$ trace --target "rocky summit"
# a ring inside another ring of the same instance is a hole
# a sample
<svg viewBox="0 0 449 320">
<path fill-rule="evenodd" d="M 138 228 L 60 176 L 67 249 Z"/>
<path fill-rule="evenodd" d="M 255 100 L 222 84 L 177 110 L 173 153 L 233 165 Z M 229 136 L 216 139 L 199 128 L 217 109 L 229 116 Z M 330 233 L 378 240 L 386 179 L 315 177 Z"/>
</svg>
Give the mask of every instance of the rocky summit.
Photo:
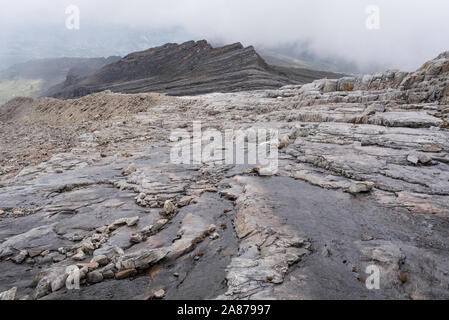
<svg viewBox="0 0 449 320">
<path fill-rule="evenodd" d="M 130 54 L 115 63 L 109 64 L 96 72 L 82 77 L 68 76 L 66 81 L 48 90 L 44 95 L 59 98 L 74 98 L 101 91 L 108 90 L 119 93 L 163 92 L 172 95 L 194 95 L 215 92 L 229 92 L 250 90 L 279 88 L 288 84 L 297 84 L 306 79 L 317 79 L 322 77 L 339 78 L 341 74 L 307 70 L 300 70 L 284 68 L 280 70 L 267 64 L 259 55 L 252 46 L 245 48 L 239 43 L 216 48 L 212 47 L 208 42 L 204 41 L 190 41 L 179 45 L 171 43 L 144 51 Z"/>
<path fill-rule="evenodd" d="M 67 98 L 84 95 L 76 99 L 15 99 L 0 108 L 0 180 L 0 298 L 5 299 L 432 299 L 449 299 L 449 53 L 443 53 L 414 72 L 389 71 L 370 75 L 318 80 L 305 85 L 290 85 L 287 79 L 267 73 L 269 69 L 252 49 L 237 45 L 214 49 L 204 42 L 190 42 L 180 46 L 170 45 L 131 55 L 103 69 L 56 96 Z M 182 129 L 191 135 L 194 121 L 201 121 L 203 129 L 215 129 L 220 132 L 264 128 L 277 129 L 276 144 L 279 151 L 277 168 L 252 165 L 224 164 L 218 160 L 192 164 L 176 164 L 170 161 L 170 149 L 180 142 L 170 137 L 171 132 Z M 205 76 L 197 79 L 195 92 L 242 88 L 263 90 L 176 97 L 158 93 L 121 94 L 112 91 L 134 92 L 138 88 L 158 88 L 178 94 L 192 93 L 195 76 L 199 72 Z M 150 81 L 148 77 L 159 68 L 159 76 Z M 167 80 L 170 74 L 177 74 L 178 81 Z M 142 61 L 149 61 L 143 69 L 129 66 L 140 66 Z M 105 88 L 113 90 L 83 96 Z M 373 274 L 379 275 L 377 291 Z M 133 80 L 136 72 L 143 80 Z M 235 54 L 240 67 L 235 69 Z M 73 288 L 78 276 L 79 288 Z"/>
</svg>

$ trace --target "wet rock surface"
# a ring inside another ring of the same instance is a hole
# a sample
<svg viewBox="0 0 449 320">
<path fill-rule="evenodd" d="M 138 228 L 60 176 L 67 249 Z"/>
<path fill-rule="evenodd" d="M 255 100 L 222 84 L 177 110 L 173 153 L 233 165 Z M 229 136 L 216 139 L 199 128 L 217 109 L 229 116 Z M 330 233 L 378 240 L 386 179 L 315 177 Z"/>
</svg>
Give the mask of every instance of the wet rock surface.
<svg viewBox="0 0 449 320">
<path fill-rule="evenodd" d="M 83 100 L 59 101 L 60 115 L 51 114 L 46 125 L 44 111 L 34 125 L 25 114 L 38 114 L 36 105 L 52 105 L 50 100 L 28 100 L 17 118 L 12 105 L 2 111 L 0 129 L 2 145 L 0 195 L 0 296 L 4 299 L 241 299 L 449 299 L 449 201 L 449 134 L 447 130 L 449 54 L 442 54 L 412 74 L 394 71 L 368 76 L 319 81 L 301 86 L 288 86 L 280 89 L 174 98 L 115 94 L 106 92 L 83 98 L 92 101 L 92 110 L 85 114 L 88 121 L 63 121 Z M 192 121 L 202 121 L 203 128 L 228 129 L 273 128 L 279 131 L 279 161 L 277 170 L 253 165 L 227 165 L 208 162 L 202 164 L 180 165 L 170 162 L 170 131 L 181 128 L 192 131 Z M 118 102 L 126 112 L 94 119 L 98 100 L 111 101 L 110 111 Z M 366 268 L 372 264 L 380 268 L 380 290 L 368 290 Z M 79 269 L 80 289 L 71 290 L 66 287 L 70 265 Z M 36 148 L 47 155 L 27 163 L 16 160 L 29 158 Z M 42 132 L 54 132 L 45 141 Z M 127 107 L 142 99 L 137 108 Z M 69 141 L 62 150 L 59 144 Z"/>
</svg>

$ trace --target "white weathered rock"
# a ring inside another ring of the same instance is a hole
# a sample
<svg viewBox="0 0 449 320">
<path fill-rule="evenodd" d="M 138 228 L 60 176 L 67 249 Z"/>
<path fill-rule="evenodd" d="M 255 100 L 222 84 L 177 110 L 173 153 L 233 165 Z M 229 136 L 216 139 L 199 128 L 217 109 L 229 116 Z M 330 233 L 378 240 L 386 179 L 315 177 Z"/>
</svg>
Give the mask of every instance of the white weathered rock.
<svg viewBox="0 0 449 320">
<path fill-rule="evenodd" d="M 191 201 L 196 197 L 193 196 L 187 196 L 183 197 L 179 200 L 178 205 L 179 207 L 183 207 L 189 205 Z"/>
<path fill-rule="evenodd" d="M 362 182 L 358 181 L 353 181 L 349 187 L 348 192 L 354 194 L 362 193 L 366 193 L 371 191 L 375 185 L 373 182 L 369 182 L 365 181 Z"/>
<path fill-rule="evenodd" d="M 91 259 L 91 263 L 98 263 L 100 267 L 101 266 L 104 266 L 108 264 L 109 262 L 109 258 L 105 255 L 96 255 Z"/>
<path fill-rule="evenodd" d="M 81 244 L 80 243 L 80 248 L 82 248 L 84 250 L 92 251 L 96 249 L 95 245 L 92 243 L 91 238 L 86 238 L 88 239 L 83 240 Z"/>
<path fill-rule="evenodd" d="M 136 225 L 140 219 L 137 215 L 136 217 L 128 218 L 126 219 L 126 223 L 128 227 L 131 227 Z"/>
<path fill-rule="evenodd" d="M 211 234 L 210 237 L 211 240 L 215 240 L 219 238 L 220 237 L 218 233 L 216 232 L 215 232 Z"/>
<path fill-rule="evenodd" d="M 131 163 L 126 169 L 122 171 L 122 175 L 125 176 L 129 175 L 134 172 L 136 171 L 136 167 L 134 163 Z"/>
<path fill-rule="evenodd" d="M 68 274 L 61 274 L 53 280 L 52 280 L 50 284 L 51 290 L 53 292 L 55 292 L 61 289 L 66 285 L 66 281 L 68 277 Z"/>
<path fill-rule="evenodd" d="M 144 269 L 149 267 L 149 266 L 158 262 L 161 260 L 168 254 L 169 250 L 168 248 L 161 248 L 157 249 L 142 249 L 138 251 L 121 256 L 117 259 L 116 268 L 120 271 L 128 269 Z"/>
<path fill-rule="evenodd" d="M 28 255 L 28 251 L 26 250 L 21 250 L 16 256 L 11 259 L 14 262 L 18 264 L 21 264 L 25 260 Z"/>
<path fill-rule="evenodd" d="M 165 294 L 165 291 L 162 289 L 155 291 L 154 294 L 154 298 L 159 299 L 160 299 L 164 298 Z"/>
<path fill-rule="evenodd" d="M 138 234 L 132 234 L 130 238 L 130 242 L 136 244 L 142 242 L 143 240 L 142 236 Z"/>
<path fill-rule="evenodd" d="M 423 164 L 427 164 L 432 161 L 432 158 L 425 154 L 416 152 L 412 152 L 414 153 L 409 154 L 407 158 L 407 161 L 411 163 L 416 165 L 419 163 Z"/>
<path fill-rule="evenodd" d="M 164 207 L 164 212 L 166 215 L 170 215 L 174 213 L 175 209 L 175 205 L 169 200 L 167 200 L 166 202 L 165 200 Z"/>
<path fill-rule="evenodd" d="M 128 218 L 121 218 L 116 220 L 111 224 L 107 227 L 111 230 L 114 230 L 121 226 L 126 225 L 129 227 L 135 226 L 138 222 L 140 219 L 139 215 L 134 217 Z"/>
<path fill-rule="evenodd" d="M 82 251 L 84 250 L 78 250 L 76 254 L 72 256 L 72 259 L 76 261 L 80 261 L 84 260 L 86 256 L 84 252 Z"/>
<path fill-rule="evenodd" d="M 288 147 L 291 143 L 290 139 L 288 135 L 286 135 L 280 139 L 278 146 L 279 149 L 282 149 Z"/>
<path fill-rule="evenodd" d="M 0 293 L 0 300 L 15 300 L 15 298 L 17 291 L 17 287 L 10 288 L 12 289 Z"/>
<path fill-rule="evenodd" d="M 258 167 L 255 169 L 257 173 L 261 176 L 272 176 L 277 174 L 279 170 L 279 168 L 274 166 L 267 166 L 263 167 Z"/>
</svg>

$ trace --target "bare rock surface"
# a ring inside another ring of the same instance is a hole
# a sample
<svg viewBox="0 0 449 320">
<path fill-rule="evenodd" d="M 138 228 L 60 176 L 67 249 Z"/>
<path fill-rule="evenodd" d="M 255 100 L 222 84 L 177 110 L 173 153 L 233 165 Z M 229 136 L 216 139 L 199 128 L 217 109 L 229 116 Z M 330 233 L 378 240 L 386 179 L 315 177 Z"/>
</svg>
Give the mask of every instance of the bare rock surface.
<svg viewBox="0 0 449 320">
<path fill-rule="evenodd" d="M 50 89 L 45 95 L 60 98 L 73 98 L 108 89 L 115 92 L 128 93 L 153 92 L 162 92 L 177 96 L 215 92 L 228 92 L 246 90 L 278 88 L 284 85 L 298 83 L 297 81 L 291 80 L 284 74 L 270 67 L 257 53 L 253 47 L 245 48 L 239 43 L 217 48 L 213 48 L 210 44 L 204 41 L 190 41 L 179 45 L 171 43 L 144 51 L 130 54 L 118 61 L 106 66 L 89 76 L 72 81 L 68 80 L 63 84 Z"/>
<path fill-rule="evenodd" d="M 70 299 L 144 299 L 150 297 L 161 299 L 329 299 L 449 299 L 449 247 L 449 133 L 447 129 L 449 109 L 449 55 L 444 53 L 415 72 L 389 71 L 381 74 L 316 81 L 311 84 L 248 92 L 214 93 L 193 97 L 171 97 L 155 94 L 128 95 L 104 92 L 74 100 L 38 99 L 14 100 L 0 108 L 1 159 L 0 202 L 0 288 L 1 298 Z M 179 165 L 170 162 L 170 131 L 182 128 L 191 131 L 193 121 L 201 121 L 204 128 L 213 128 L 223 132 L 227 129 L 271 128 L 279 131 L 279 162 L 276 170 L 253 165 L 220 164 L 212 160 L 201 164 Z M 380 271 L 380 290 L 368 290 L 366 267 L 376 265 Z M 69 290 L 67 266 L 79 269 L 80 290 Z"/>
</svg>

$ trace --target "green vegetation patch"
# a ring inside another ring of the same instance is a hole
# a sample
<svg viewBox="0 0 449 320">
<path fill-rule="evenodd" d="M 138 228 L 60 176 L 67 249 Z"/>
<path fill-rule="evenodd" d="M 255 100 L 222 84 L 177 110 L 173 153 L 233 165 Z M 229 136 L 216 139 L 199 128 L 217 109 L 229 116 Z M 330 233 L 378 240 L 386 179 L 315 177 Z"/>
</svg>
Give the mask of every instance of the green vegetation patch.
<svg viewBox="0 0 449 320">
<path fill-rule="evenodd" d="M 39 93 L 42 89 L 45 81 L 42 79 L 16 79 L 12 80 L 0 81 L 0 105 L 8 101 L 13 98 L 20 96 L 26 97 L 30 97 L 35 95 Z"/>
</svg>

